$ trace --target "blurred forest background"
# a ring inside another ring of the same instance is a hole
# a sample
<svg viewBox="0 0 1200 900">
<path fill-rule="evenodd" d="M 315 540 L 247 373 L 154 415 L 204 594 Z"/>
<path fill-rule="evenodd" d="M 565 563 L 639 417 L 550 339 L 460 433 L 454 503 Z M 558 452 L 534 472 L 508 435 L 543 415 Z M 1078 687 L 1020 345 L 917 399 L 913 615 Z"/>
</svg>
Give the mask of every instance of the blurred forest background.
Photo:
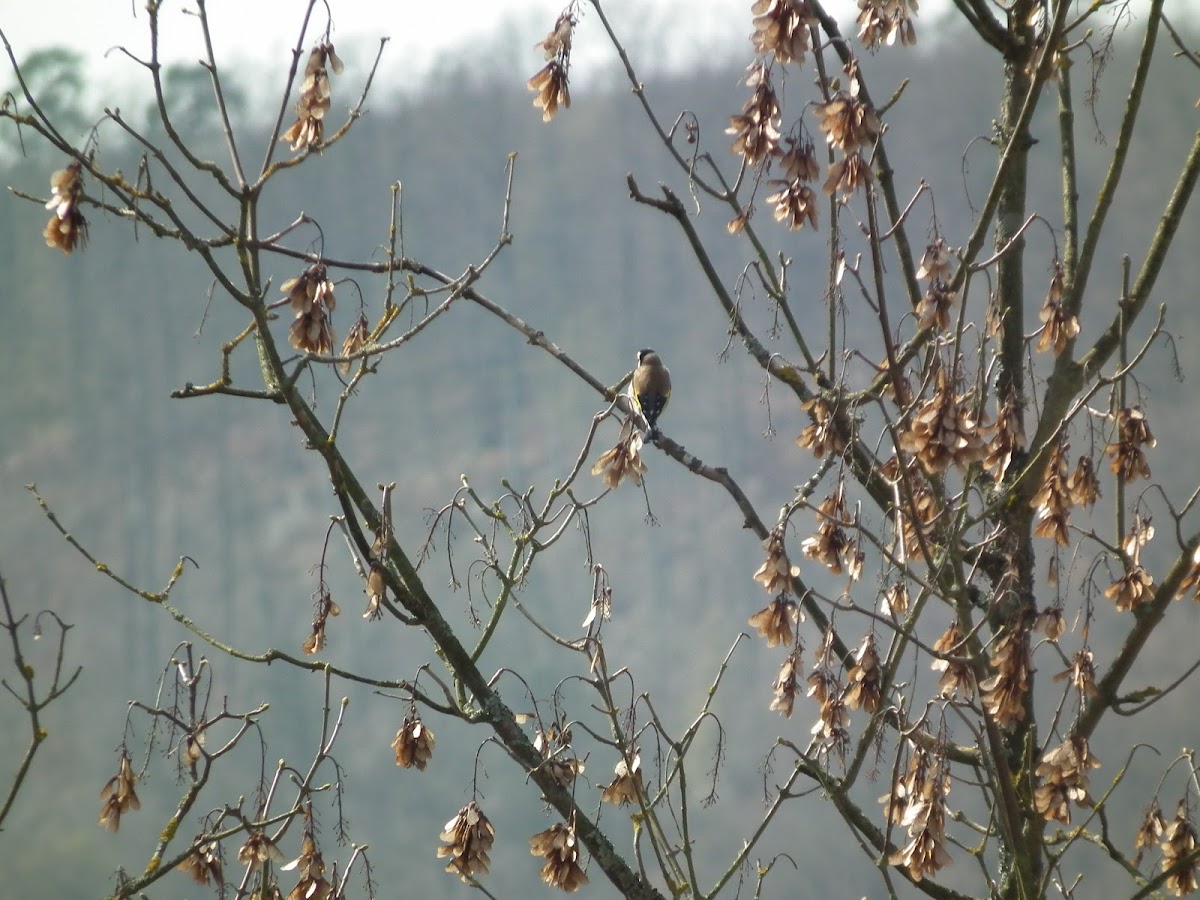
<svg viewBox="0 0 1200 900">
<path fill-rule="evenodd" d="M 158 590 L 184 553 L 198 562 L 172 597 L 199 626 L 253 653 L 277 646 L 296 653 L 309 632 L 313 574 L 333 503 L 320 460 L 305 451 L 283 408 L 225 398 L 169 400 L 171 389 L 216 378 L 220 344 L 245 326 L 231 304 L 207 303 L 209 281 L 198 262 L 115 219 L 92 216 L 90 246 L 68 258 L 43 246 L 44 210 L 6 193 L 0 205 L 0 565 L 19 610 L 53 609 L 74 624 L 67 661 L 84 665 L 84 678 L 48 715 L 49 738 L 0 846 L 5 896 L 81 897 L 105 893 L 119 864 L 138 871 L 175 801 L 167 767 L 159 765 L 117 837 L 97 828 L 98 792 L 113 771 L 127 700 L 153 697 L 158 675 L 187 631 L 96 574 L 50 527 L 23 486 L 34 481 L 76 538 L 130 581 Z M 627 198 L 624 175 L 632 171 L 648 194 L 660 179 L 683 187 L 615 69 L 575 87 L 573 109 L 544 126 L 523 81 L 542 63 L 532 49 L 515 69 L 510 41 L 470 51 L 420 87 L 381 85 L 349 138 L 276 181 L 263 231 L 278 230 L 304 211 L 321 224 L 329 257 L 364 258 L 386 242 L 392 181 L 402 183 L 403 253 L 455 275 L 488 253 L 499 232 L 507 154 L 517 153 L 510 229 L 516 237 L 478 285 L 611 384 L 629 370 L 638 347 L 657 347 L 671 368 L 676 388 L 663 430 L 711 465 L 726 466 L 765 511 L 811 474 L 816 463 L 792 443 L 806 420 L 794 402 L 765 403 L 760 371 L 727 343 L 726 324 L 675 227 Z M 341 442 L 369 482 L 398 479 L 394 522 L 402 544 L 422 542 L 430 511 L 448 503 L 464 473 L 482 494 L 547 486 L 573 462 L 599 403 L 552 359 L 471 305 L 456 306 L 363 386 L 370 400 L 352 408 Z M 647 523 L 641 492 L 626 485 L 592 512 L 591 552 L 611 572 L 615 596 L 610 665 L 634 664 L 672 723 L 691 721 L 722 658 L 764 598 L 750 577 L 762 558 L 756 538 L 737 535 L 738 513 L 722 492 L 650 451 L 649 497 L 661 528 Z M 434 721 L 439 751 L 425 774 L 396 768 L 390 745 L 405 705 L 334 685 L 352 699 L 338 757 L 345 769 L 351 840 L 367 844 L 383 896 L 472 896 L 434 857 L 442 825 L 469 799 L 473 759 L 484 734 Z M 925 28 L 917 48 L 863 59 L 877 98 L 911 80 L 887 121 L 900 195 L 911 196 L 922 178 L 933 184 L 942 233 L 959 244 L 995 152 L 986 141 L 996 105 L 999 72 L 952 30 Z M 1160 445 L 1175 447 L 1176 470 L 1151 454 L 1154 479 L 1177 497 L 1200 481 L 1200 459 L 1185 452 L 1198 429 L 1200 243 L 1195 209 L 1151 305 L 1166 304 L 1173 344 L 1159 343 L 1141 374 L 1140 396 Z M 1194 73 L 1160 48 L 1111 230 L 1090 290 L 1117 297 L 1122 252 L 1139 257 L 1180 160 L 1159 160 L 1160 146 L 1187 147 L 1198 122 Z M 719 771 L 716 804 L 699 814 L 698 837 L 744 834 L 762 811 L 762 759 L 775 734 L 805 737 L 816 708 L 786 720 L 767 710 L 777 662 L 751 643 L 740 646 L 715 708 L 733 744 Z M 799 868 L 794 892 L 774 881 L 775 896 L 860 897 L 879 890 L 878 878 L 817 796 L 792 803 L 769 851 L 788 851 Z M 216 690 L 236 706 L 269 701 L 267 760 L 303 757 L 317 737 L 322 678 L 238 663 L 213 654 Z M 502 898 L 543 890 L 524 838 L 545 826 L 535 790 L 486 773 L 512 766 L 496 747 L 480 754 L 482 803 L 498 829 L 490 886 Z M 362 588 L 339 541 L 330 585 L 345 614 L 331 623 L 328 659 L 406 678 L 431 655 L 421 636 L 361 620 Z M 706 150 L 723 152 L 727 117 L 741 108 L 747 45 L 738 33 L 727 51 L 688 73 L 654 75 L 646 89 L 660 111 L 694 110 Z M 592 584 L 582 537 L 547 556 L 521 596 L 553 624 L 572 634 L 587 613 Z M 81 100 L 89 64 L 68 52 L 16 51 L 58 119 L 83 134 L 99 113 Z M 1081 192 L 1092 197 L 1125 91 L 1132 51 L 1119 39 L 1098 84 L 1092 125 L 1081 121 Z M 531 685 L 548 696 L 565 658 L 511 615 L 488 652 L 494 668 L 519 655 Z M 201 72 L 173 70 L 169 96 L 199 147 L 216 159 L 223 155 Z M 768 232 L 793 263 L 793 286 L 814 273 L 810 328 L 824 328 L 825 232 Z M 64 161 L 5 132 L 0 182 L 39 195 Z M 261 70 L 225 71 L 226 85 L 241 85 L 238 121 L 265 141 L 274 105 L 258 103 L 263 84 L 280 84 L 287 60 L 263 60 Z M 1153 743 L 1166 755 L 1196 740 L 1194 691 L 1182 690 L 1154 709 Z M 446 610 L 469 605 L 471 547 L 458 547 L 453 594 L 443 533 L 422 570 Z M 749 261 L 725 234 L 727 210 L 706 206 L 696 220 L 728 285 Z M 374 51 L 338 46 L 348 71 L 334 82 L 334 113 L 354 102 Z M 1058 172 L 1032 171 L 1032 192 L 1053 222 L 1060 217 Z M 1171 648 L 1136 671 L 1129 684 L 1162 683 L 1179 673 Z M 1200 607 L 1187 602 L 1172 609 L 1179 649 L 1195 646 Z M 1154 783 L 1135 769 L 1118 794 L 1130 808 L 1129 832 Z M 7 778 L 27 735 L 0 724 L 0 774 Z M 226 769 L 225 799 L 250 792 L 261 761 L 250 757 L 242 774 Z M 360 302 L 352 284 L 340 284 L 335 324 L 343 335 Z M 1105 728 L 1092 741 L 1104 786 L 1124 761 L 1105 750 Z M 1055 103 L 1047 96 L 1032 129 L 1053 142 Z M 1049 265 L 1046 230 L 1033 227 L 1031 265 Z M 370 319 L 382 308 L 381 283 L 359 281 Z M 202 891 L 178 874 L 156 896 L 198 896 Z M 593 785 L 609 780 L 611 761 L 597 756 L 587 766 Z M 100 136 L 105 154 L 135 156 L 109 129 Z M 599 24 L 585 16 L 575 40 L 600 42 Z M 621 810 L 608 821 L 619 847 L 629 846 Z M 1092 632 L 1099 662 L 1106 646 L 1103 615 Z M 320 382 L 316 396 L 332 405 L 338 386 Z M 300 271 L 281 266 L 271 274 L 277 286 Z M 293 246 L 315 248 L 313 232 L 298 232 Z M 21 721 L 12 705 L 0 707 L 0 722 Z M 709 845 L 718 859 L 738 848 Z M 591 896 L 612 892 L 595 878 Z"/>
</svg>

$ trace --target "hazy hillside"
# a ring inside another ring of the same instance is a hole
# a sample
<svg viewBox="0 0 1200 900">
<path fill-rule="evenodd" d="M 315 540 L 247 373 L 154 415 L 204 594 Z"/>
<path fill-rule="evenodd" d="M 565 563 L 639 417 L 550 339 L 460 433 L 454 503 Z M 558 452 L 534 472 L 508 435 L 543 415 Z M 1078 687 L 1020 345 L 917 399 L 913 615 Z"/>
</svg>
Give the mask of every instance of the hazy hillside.
<svg viewBox="0 0 1200 900">
<path fill-rule="evenodd" d="M 88 251 L 68 258 L 43 247 L 44 211 L 9 194 L 0 206 L 0 480 L 0 566 L 19 605 L 54 608 L 76 625 L 70 646 L 86 677 L 49 716 L 50 740 L 0 853 L 12 895 L 98 895 L 116 865 L 138 867 L 170 808 L 173 786 L 160 778 L 117 839 L 96 827 L 97 792 L 111 774 L 127 699 L 152 696 L 157 674 L 187 632 L 101 579 L 55 535 L 21 485 L 36 482 L 73 534 L 130 580 L 158 588 L 184 553 L 197 560 L 174 599 L 203 627 L 249 650 L 297 649 L 308 633 L 314 565 L 333 505 L 325 474 L 278 408 L 223 398 L 171 401 L 171 389 L 216 378 L 220 345 L 245 324 L 220 300 L 205 312 L 209 280 L 198 263 L 115 220 L 94 217 Z M 485 256 L 498 236 L 506 155 L 517 153 L 510 246 L 478 286 L 613 383 L 644 345 L 661 349 L 676 380 L 666 431 L 708 463 L 727 467 L 766 511 L 812 473 L 813 461 L 793 446 L 803 414 L 785 399 L 766 410 L 760 373 L 733 347 L 725 358 L 726 326 L 676 228 L 626 197 L 625 174 L 632 171 L 648 193 L 661 180 L 687 195 L 625 86 L 578 91 L 571 110 L 544 126 L 523 84 L 538 62 L 531 52 L 527 75 L 448 73 L 421 95 L 374 104 L 346 141 L 287 176 L 261 227 L 276 231 L 304 211 L 320 222 L 330 257 L 365 257 L 386 240 L 392 181 L 402 182 L 405 254 L 453 274 Z M 598 405 L 595 395 L 501 323 L 464 303 L 392 359 L 344 424 L 342 440 L 368 482 L 398 478 L 396 524 L 401 540 L 415 547 L 425 536 L 428 511 L 448 503 L 464 473 L 484 496 L 548 484 L 571 465 Z M 691 721 L 718 662 L 762 600 L 751 578 L 761 552 L 723 493 L 651 453 L 649 497 L 663 528 L 645 524 L 641 493 L 624 487 L 592 514 L 592 553 L 612 571 L 616 608 L 608 639 L 642 675 L 675 725 Z M 484 733 L 442 726 L 438 756 L 425 776 L 395 769 L 389 744 L 404 711 L 364 692 L 354 696 L 341 761 L 348 771 L 353 841 L 371 843 L 380 884 L 403 884 L 408 896 L 470 896 L 433 858 L 439 830 L 468 798 L 472 760 Z M 875 94 L 886 98 L 904 77 L 912 80 L 888 119 L 900 193 L 911 196 L 922 177 L 934 183 L 942 230 L 960 236 L 981 193 L 994 150 L 982 140 L 967 149 L 961 134 L 988 135 L 997 95 L 995 75 L 960 44 L 950 40 L 935 48 L 866 59 Z M 1158 159 L 1161 134 L 1194 131 L 1196 88 L 1164 54 L 1158 63 L 1113 229 L 1091 289 L 1108 298 L 1119 292 L 1119 254 L 1138 256 L 1179 161 Z M 775 662 L 741 648 L 717 709 L 728 733 L 756 729 L 765 739 L 726 760 L 715 806 L 699 815 L 698 837 L 761 814 L 761 752 L 772 734 L 807 734 L 808 711 L 788 722 L 767 711 Z M 1160 445 L 1187 446 L 1195 430 L 1200 253 L 1179 252 L 1152 303 L 1165 303 L 1184 383 L 1171 379 L 1171 348 L 1155 349 L 1142 389 Z M 231 705 L 270 701 L 268 758 L 306 753 L 316 734 L 320 678 L 239 665 L 209 653 Z M 818 798 L 795 802 L 785 844 L 763 847 L 792 853 L 810 896 L 862 896 L 877 883 L 847 835 L 828 827 Z M 420 636 L 359 620 L 361 590 L 343 556 L 332 588 L 347 613 L 332 626 L 329 657 L 406 677 L 430 656 Z M 486 806 L 498 829 L 494 868 L 498 897 L 541 889 L 524 838 L 544 826 L 536 800 L 510 777 L 483 780 Z M 666 119 L 693 109 L 714 153 L 726 147 L 725 121 L 741 105 L 741 58 L 646 87 Z M 573 536 L 525 588 L 523 601 L 566 631 L 583 620 L 591 593 L 583 540 Z M 1081 122 L 1082 193 L 1091 197 L 1125 88 L 1126 59 L 1118 57 L 1102 81 L 1095 142 Z M 533 688 L 547 696 L 564 659 L 511 618 L 488 653 L 495 669 L 519 651 Z M 811 328 L 822 328 L 826 230 L 817 233 L 767 232 L 793 260 L 793 285 L 812 279 Z M 740 245 L 724 236 L 727 211 L 705 204 L 697 221 L 730 285 L 746 265 Z M 39 195 L 62 162 L 31 150 L 0 173 L 0 182 Z M 1164 753 L 1195 737 L 1191 708 L 1178 695 L 1158 710 Z M 426 568 L 447 609 L 467 608 L 466 589 L 450 593 L 443 533 Z M 1176 492 L 1200 480 L 1200 464 L 1181 452 L 1177 471 L 1153 459 L 1155 479 Z M 1060 220 L 1057 171 L 1030 173 L 1048 220 Z M 1032 229 L 1030 266 L 1039 284 L 1051 255 L 1046 231 Z M 1055 141 L 1054 101 L 1047 97 L 1034 129 L 1040 140 Z M 0 730 L 0 773 L 7 772 L 24 737 Z M 339 334 L 356 312 L 357 292 L 339 285 Z M 362 279 L 363 300 L 374 314 L 382 307 L 380 284 Z M 315 389 L 322 405 L 335 403 L 337 385 L 321 376 Z M 480 758 L 496 774 L 511 764 L 493 747 Z M 596 757 L 587 773 L 603 784 L 611 763 Z M 359 88 L 335 81 L 335 110 Z M 1172 614 L 1195 627 L 1200 609 L 1182 605 Z M 974 110 L 975 122 L 947 121 L 944 110 Z M 298 273 L 282 264 L 270 273 L 276 285 Z M 470 545 L 457 547 L 460 578 L 472 556 Z M 157 896 L 184 895 L 182 874 Z M 315 232 L 299 231 L 294 246 L 309 247 Z M 626 841 L 619 813 L 607 824 Z M 1083 321 L 1085 338 L 1103 323 Z M 104 152 L 122 152 L 107 134 Z"/>
</svg>

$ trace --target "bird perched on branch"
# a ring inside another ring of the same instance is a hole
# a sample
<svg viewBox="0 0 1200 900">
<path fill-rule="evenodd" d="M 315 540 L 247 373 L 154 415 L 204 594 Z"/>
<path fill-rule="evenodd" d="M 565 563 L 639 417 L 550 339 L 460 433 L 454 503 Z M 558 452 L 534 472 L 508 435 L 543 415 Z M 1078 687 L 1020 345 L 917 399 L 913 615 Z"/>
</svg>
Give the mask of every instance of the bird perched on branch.
<svg viewBox="0 0 1200 900">
<path fill-rule="evenodd" d="M 658 353 L 651 349 L 641 349 L 637 355 L 637 365 L 633 373 L 629 386 L 629 396 L 636 410 L 640 412 L 649 430 L 647 436 L 654 440 L 658 433 L 656 422 L 667 406 L 671 392 L 671 378 Z"/>
</svg>

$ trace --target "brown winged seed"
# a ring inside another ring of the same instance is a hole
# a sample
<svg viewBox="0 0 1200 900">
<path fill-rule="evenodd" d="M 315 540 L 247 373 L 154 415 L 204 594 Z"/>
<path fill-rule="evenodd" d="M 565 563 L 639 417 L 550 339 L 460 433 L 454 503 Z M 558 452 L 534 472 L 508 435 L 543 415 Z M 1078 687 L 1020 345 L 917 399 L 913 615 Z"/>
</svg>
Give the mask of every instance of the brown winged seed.
<svg viewBox="0 0 1200 900">
<path fill-rule="evenodd" d="M 489 854 L 494 841 L 495 829 L 473 799 L 453 818 L 447 822 L 439 838 L 444 844 L 436 850 L 438 858 L 450 857 L 450 861 L 445 868 L 446 872 L 459 875 L 462 881 L 467 882 L 473 877 L 488 873 L 490 863 Z"/>
</svg>

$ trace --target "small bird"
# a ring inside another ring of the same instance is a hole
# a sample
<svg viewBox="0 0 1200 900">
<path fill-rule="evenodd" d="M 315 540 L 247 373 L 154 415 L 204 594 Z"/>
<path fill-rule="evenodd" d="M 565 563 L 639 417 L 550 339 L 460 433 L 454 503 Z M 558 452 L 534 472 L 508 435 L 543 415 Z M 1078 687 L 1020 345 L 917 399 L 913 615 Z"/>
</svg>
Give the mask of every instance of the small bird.
<svg viewBox="0 0 1200 900">
<path fill-rule="evenodd" d="M 658 353 L 651 349 L 641 349 L 637 355 L 637 365 L 633 373 L 629 386 L 629 395 L 636 409 L 640 411 L 649 429 L 649 436 L 652 440 L 658 433 L 656 425 L 658 419 L 667 406 L 671 392 L 671 378 Z"/>
</svg>

